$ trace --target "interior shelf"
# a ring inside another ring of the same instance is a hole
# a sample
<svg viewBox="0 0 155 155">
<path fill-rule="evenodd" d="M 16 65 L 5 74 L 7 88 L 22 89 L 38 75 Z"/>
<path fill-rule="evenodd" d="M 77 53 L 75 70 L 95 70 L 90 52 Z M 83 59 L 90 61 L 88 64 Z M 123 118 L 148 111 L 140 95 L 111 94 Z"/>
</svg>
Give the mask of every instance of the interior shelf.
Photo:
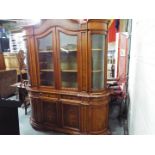
<svg viewBox="0 0 155 155">
<path fill-rule="evenodd" d="M 102 70 L 94 70 L 91 72 L 95 73 L 102 72 Z"/>
<path fill-rule="evenodd" d="M 92 49 L 92 51 L 103 51 L 103 49 Z"/>
<path fill-rule="evenodd" d="M 49 53 L 53 52 L 53 50 L 49 51 L 51 50 L 42 50 L 38 52 L 42 54 L 43 53 Z"/>
<path fill-rule="evenodd" d="M 45 86 L 52 86 L 53 85 L 52 81 L 45 80 L 41 80 L 42 85 Z"/>
<path fill-rule="evenodd" d="M 61 48 L 61 52 L 67 53 L 72 52 L 77 52 L 77 49 L 66 50 Z"/>
<path fill-rule="evenodd" d="M 73 73 L 78 71 L 76 70 L 60 70 L 63 72 L 72 72 Z"/>
<path fill-rule="evenodd" d="M 42 69 L 39 71 L 44 72 L 53 72 L 55 70 L 51 69 Z"/>
<path fill-rule="evenodd" d="M 73 44 L 68 44 L 60 48 L 61 51 L 64 52 L 68 53 L 69 52 L 77 51 L 77 47 L 76 44 L 71 43 Z"/>
</svg>

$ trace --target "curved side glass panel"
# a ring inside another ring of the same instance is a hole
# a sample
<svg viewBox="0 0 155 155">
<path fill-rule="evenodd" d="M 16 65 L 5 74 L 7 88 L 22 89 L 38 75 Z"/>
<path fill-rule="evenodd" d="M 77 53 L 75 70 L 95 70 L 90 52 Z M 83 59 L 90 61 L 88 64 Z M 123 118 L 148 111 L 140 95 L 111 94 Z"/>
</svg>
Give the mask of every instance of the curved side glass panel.
<svg viewBox="0 0 155 155">
<path fill-rule="evenodd" d="M 92 50 L 91 48 L 92 54 L 92 89 L 95 90 L 99 90 L 104 88 L 104 60 L 105 44 L 105 35 L 101 34 L 92 34 Z"/>
</svg>

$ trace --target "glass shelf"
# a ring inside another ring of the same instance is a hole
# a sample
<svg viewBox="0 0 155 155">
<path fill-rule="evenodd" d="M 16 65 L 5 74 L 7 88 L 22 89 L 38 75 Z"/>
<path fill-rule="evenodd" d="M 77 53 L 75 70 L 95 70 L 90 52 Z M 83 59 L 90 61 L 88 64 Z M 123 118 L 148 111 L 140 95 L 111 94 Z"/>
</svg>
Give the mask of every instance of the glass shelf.
<svg viewBox="0 0 155 155">
<path fill-rule="evenodd" d="M 77 50 L 77 48 L 75 44 L 68 44 L 60 48 L 61 52 L 66 52 L 67 53 L 72 52 L 76 52 Z"/>
<path fill-rule="evenodd" d="M 96 73 L 102 72 L 102 70 L 94 70 L 91 72 Z"/>
<path fill-rule="evenodd" d="M 53 72 L 55 70 L 51 69 L 42 69 L 39 71 L 44 72 Z"/>
<path fill-rule="evenodd" d="M 78 71 L 76 70 L 60 70 L 63 72 L 70 72 L 73 73 Z"/>
<path fill-rule="evenodd" d="M 104 49 L 92 49 L 92 51 L 102 51 Z"/>
<path fill-rule="evenodd" d="M 39 50 L 40 55 L 41 54 L 48 53 L 54 52 L 51 50 L 52 51 L 46 50 Z"/>
</svg>

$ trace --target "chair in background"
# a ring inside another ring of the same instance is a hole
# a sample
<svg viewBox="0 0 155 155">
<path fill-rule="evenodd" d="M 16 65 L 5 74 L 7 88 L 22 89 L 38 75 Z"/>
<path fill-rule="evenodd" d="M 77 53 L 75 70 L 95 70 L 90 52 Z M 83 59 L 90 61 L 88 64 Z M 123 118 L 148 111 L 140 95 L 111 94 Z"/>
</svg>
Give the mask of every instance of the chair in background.
<svg viewBox="0 0 155 155">
<path fill-rule="evenodd" d="M 119 111 L 117 116 L 114 117 L 116 117 L 120 119 L 120 120 L 123 119 L 124 115 L 125 106 L 126 92 L 126 84 L 123 79 L 110 79 L 112 80 L 108 80 L 107 84 L 109 89 L 110 88 L 112 90 L 111 97 L 110 108 L 116 106 L 120 107 L 119 108 Z"/>
<path fill-rule="evenodd" d="M 17 74 L 16 70 L 0 70 L 0 94 L 1 98 L 6 98 L 10 97 L 10 96 L 15 94 L 16 92 L 16 88 L 11 87 L 11 85 L 17 82 Z"/>
<path fill-rule="evenodd" d="M 27 109 L 30 104 L 30 100 L 28 95 L 27 86 L 29 86 L 28 81 L 29 80 L 22 80 L 24 81 L 15 83 L 12 85 L 11 86 L 17 89 L 18 93 L 17 93 L 19 97 L 19 101 L 20 101 L 23 106 L 24 104 L 25 111 L 25 115 L 27 115 Z"/>
<path fill-rule="evenodd" d="M 28 84 L 28 80 L 23 80 L 23 82 L 22 82 L 17 86 L 19 94 L 19 98 L 20 102 L 24 105 L 25 111 L 25 115 L 27 115 L 27 109 L 30 104 L 30 100 L 28 94 L 27 88 Z"/>
</svg>

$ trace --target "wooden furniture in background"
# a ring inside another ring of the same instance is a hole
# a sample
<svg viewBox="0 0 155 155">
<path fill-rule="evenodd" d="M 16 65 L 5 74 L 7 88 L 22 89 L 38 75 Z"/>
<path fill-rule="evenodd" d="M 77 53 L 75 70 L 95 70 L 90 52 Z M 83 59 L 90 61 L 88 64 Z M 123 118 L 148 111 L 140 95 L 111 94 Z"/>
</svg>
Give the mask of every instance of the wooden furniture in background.
<svg viewBox="0 0 155 155">
<path fill-rule="evenodd" d="M 83 21 L 73 20 L 55 20 L 44 20 L 41 26 L 32 26 L 25 28 L 28 50 L 29 68 L 31 87 L 29 87 L 29 91 L 31 99 L 32 110 L 31 123 L 34 128 L 42 130 L 54 130 L 72 134 L 108 134 L 108 115 L 109 91 L 106 87 L 107 73 L 107 40 L 108 20 L 87 20 Z"/>
<path fill-rule="evenodd" d="M 6 68 L 4 58 L 3 53 L 0 52 L 0 70 L 5 70 Z"/>
<path fill-rule="evenodd" d="M 18 53 L 15 53 L 3 52 L 4 59 L 6 67 L 6 70 L 10 70 L 15 69 L 17 72 L 18 77 L 18 81 L 20 81 L 23 79 L 21 78 L 26 79 L 27 71 L 27 69 L 21 68 L 20 64 L 18 60 Z"/>
<path fill-rule="evenodd" d="M 17 71 L 17 75 L 19 71 L 18 72 L 19 68 L 19 66 L 17 58 L 17 53 L 4 52 L 3 54 L 5 62 L 6 68 L 8 70 L 12 69 L 16 69 Z"/>
<path fill-rule="evenodd" d="M 17 82 L 17 74 L 16 70 L 0 70 L 0 97 L 4 98 L 8 98 L 10 96 L 15 94 L 16 92 L 16 88 L 11 87 L 10 85 L 11 85 Z"/>
<path fill-rule="evenodd" d="M 27 115 L 27 109 L 30 104 L 30 99 L 29 98 L 27 89 L 28 85 L 28 81 L 26 80 L 21 81 L 23 82 L 18 82 L 11 85 L 11 87 L 13 87 L 17 89 L 19 97 L 19 100 L 21 103 L 21 105 L 22 103 L 25 109 L 25 115 Z"/>
</svg>

